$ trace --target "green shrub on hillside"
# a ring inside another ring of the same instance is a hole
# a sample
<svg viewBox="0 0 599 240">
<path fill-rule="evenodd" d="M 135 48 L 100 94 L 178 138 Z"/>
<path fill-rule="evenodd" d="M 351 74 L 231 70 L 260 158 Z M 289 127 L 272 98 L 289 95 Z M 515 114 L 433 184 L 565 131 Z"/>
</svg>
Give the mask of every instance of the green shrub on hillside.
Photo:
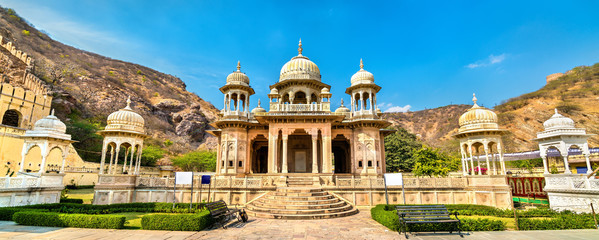
<svg viewBox="0 0 599 240">
<path fill-rule="evenodd" d="M 190 152 L 180 156 L 171 159 L 173 165 L 178 167 L 185 171 L 192 171 L 201 172 L 216 171 L 216 152 L 208 151 L 193 151 L 195 152 Z"/>
<path fill-rule="evenodd" d="M 67 214 L 29 211 L 19 212 L 14 214 L 13 219 L 15 222 L 21 225 L 38 226 L 61 227 L 93 228 L 114 229 L 120 229 L 124 228 L 124 224 L 126 219 L 125 216 L 111 215 L 97 215 L 75 214 Z"/>
<path fill-rule="evenodd" d="M 142 229 L 151 230 L 158 230 L 181 231 L 200 231 L 210 226 L 214 222 L 208 211 L 204 211 L 199 213 L 193 214 L 152 214 L 143 216 L 141 221 Z"/>
</svg>

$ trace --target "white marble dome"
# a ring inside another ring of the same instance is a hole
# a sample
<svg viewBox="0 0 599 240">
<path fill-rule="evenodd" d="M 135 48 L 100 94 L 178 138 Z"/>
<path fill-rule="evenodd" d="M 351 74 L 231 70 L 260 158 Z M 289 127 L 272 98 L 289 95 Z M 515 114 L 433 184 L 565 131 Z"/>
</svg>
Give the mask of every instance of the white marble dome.
<svg viewBox="0 0 599 240">
<path fill-rule="evenodd" d="M 54 110 L 52 110 L 51 114 L 35 122 L 33 129 L 35 131 L 42 131 L 53 132 L 63 134 L 67 133 L 66 132 L 66 125 L 55 116 L 54 115 Z"/>
<path fill-rule="evenodd" d="M 227 84 L 238 84 L 248 86 L 250 81 L 248 76 L 244 73 L 240 71 L 240 62 L 238 61 L 237 67 L 237 71 L 233 72 L 227 76 L 226 83 Z"/>
<path fill-rule="evenodd" d="M 341 104 L 340 107 L 335 110 L 335 113 L 344 113 L 342 114 L 348 113 L 350 112 L 350 108 L 349 110 L 348 108 L 344 106 L 344 104 L 343 100 L 341 100 Z"/>
<path fill-rule="evenodd" d="M 362 59 L 360 59 L 360 70 L 354 74 L 351 78 L 351 86 L 354 86 L 360 84 L 367 84 L 374 83 L 374 78 L 373 74 L 363 69 L 364 65 Z"/>
<path fill-rule="evenodd" d="M 110 114 L 107 119 L 107 125 L 105 129 L 107 131 L 131 131 L 140 133 L 144 133 L 144 129 L 145 121 L 141 115 L 133 111 L 130 106 L 131 101 L 130 98 L 127 101 L 127 106 L 124 108 Z"/>
<path fill-rule="evenodd" d="M 295 79 L 316 80 L 321 81 L 321 77 L 319 69 L 317 65 L 306 57 L 302 55 L 302 45 L 300 40 L 298 49 L 299 55 L 293 58 L 282 67 L 280 74 L 280 82 L 286 80 Z"/>
<path fill-rule="evenodd" d="M 274 89 L 271 89 L 270 94 L 279 94 L 279 92 L 276 88 L 272 88 Z"/>
<path fill-rule="evenodd" d="M 570 118 L 564 116 L 558 113 L 557 109 L 555 109 L 555 114 L 549 119 L 543 123 L 545 130 L 564 129 L 571 129 L 575 128 L 575 122 Z"/>
<path fill-rule="evenodd" d="M 251 113 L 261 113 L 268 112 L 265 109 L 260 106 L 261 103 L 259 99 L 258 102 L 258 106 L 250 111 L 252 112 Z"/>
<path fill-rule="evenodd" d="M 473 106 L 460 116 L 459 121 L 459 131 L 463 131 L 477 129 L 498 129 L 498 119 L 497 114 L 490 110 L 481 106 L 477 105 L 477 98 L 473 95 Z"/>
</svg>

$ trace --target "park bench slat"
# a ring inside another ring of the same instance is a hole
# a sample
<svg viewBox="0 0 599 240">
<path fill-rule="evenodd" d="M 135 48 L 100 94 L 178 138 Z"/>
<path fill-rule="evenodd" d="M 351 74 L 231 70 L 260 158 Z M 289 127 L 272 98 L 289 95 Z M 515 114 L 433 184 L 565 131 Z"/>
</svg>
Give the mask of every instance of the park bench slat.
<svg viewBox="0 0 599 240">
<path fill-rule="evenodd" d="M 461 236 L 460 224 L 461 222 L 457 217 L 458 212 L 454 212 L 456 219 L 452 219 L 449 212 L 445 206 L 446 205 L 412 205 L 408 206 L 396 206 L 396 211 L 404 228 L 401 228 L 400 229 L 400 234 L 405 228 L 405 235 L 407 239 L 408 237 L 407 233 L 408 229 L 408 224 L 438 223 L 444 223 L 451 224 L 456 223 L 456 229 Z M 451 229 L 450 233 L 454 231 Z"/>
<path fill-rule="evenodd" d="M 226 203 L 222 200 L 214 202 L 208 203 L 204 206 L 209 210 L 210 214 L 216 221 L 215 223 L 220 223 L 223 228 L 226 229 L 225 223 L 229 221 L 231 216 L 235 216 L 236 212 L 238 221 L 240 220 L 239 214 L 240 210 L 235 208 L 236 209 L 229 209 Z"/>
</svg>

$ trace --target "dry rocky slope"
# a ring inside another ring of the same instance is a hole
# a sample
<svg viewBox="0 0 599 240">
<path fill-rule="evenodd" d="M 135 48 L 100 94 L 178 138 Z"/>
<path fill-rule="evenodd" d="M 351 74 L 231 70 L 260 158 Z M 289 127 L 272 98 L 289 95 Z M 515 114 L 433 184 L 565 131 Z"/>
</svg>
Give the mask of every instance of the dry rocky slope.
<svg viewBox="0 0 599 240">
<path fill-rule="evenodd" d="M 205 132 L 209 122 L 216 118 L 218 110 L 210 103 L 187 91 L 185 83 L 177 77 L 159 72 L 146 67 L 105 57 L 68 46 L 56 41 L 33 27 L 9 9 L 0 8 L 0 35 L 4 37 L 4 42 L 11 42 L 20 50 L 25 52 L 35 60 L 34 74 L 45 81 L 50 92 L 54 96 L 53 107 L 57 109 L 57 115 L 64 121 L 75 113 L 86 119 L 91 119 L 102 124 L 110 113 L 124 107 L 126 98 L 130 95 L 135 109 L 146 119 L 146 129 L 152 138 L 162 141 L 167 139 L 175 143 L 169 149 L 175 152 L 186 152 L 194 149 L 204 143 L 209 147 L 215 147 L 215 140 Z M 4 67 L 2 74 L 7 76 L 18 77 L 23 66 Z"/>
<path fill-rule="evenodd" d="M 571 118 L 575 121 L 578 127 L 586 128 L 587 133 L 599 134 L 599 64 L 577 67 L 555 80 L 550 82 L 539 90 L 510 99 L 492 109 L 498 114 L 500 127 L 507 129 L 511 132 L 503 138 L 507 152 L 514 152 L 538 149 L 538 144 L 531 139 L 536 138 L 536 133 L 543 130 L 543 122 L 552 116 L 555 108 L 559 110 L 561 114 Z M 472 106 L 468 105 L 451 105 L 442 107 L 413 112 L 401 113 L 385 113 L 383 117 L 389 120 L 395 125 L 400 126 L 417 135 L 426 143 L 452 151 L 457 151 L 458 142 L 450 136 L 457 132 L 459 116 Z M 599 136 L 595 135 L 588 140 L 591 147 L 599 145 Z"/>
</svg>

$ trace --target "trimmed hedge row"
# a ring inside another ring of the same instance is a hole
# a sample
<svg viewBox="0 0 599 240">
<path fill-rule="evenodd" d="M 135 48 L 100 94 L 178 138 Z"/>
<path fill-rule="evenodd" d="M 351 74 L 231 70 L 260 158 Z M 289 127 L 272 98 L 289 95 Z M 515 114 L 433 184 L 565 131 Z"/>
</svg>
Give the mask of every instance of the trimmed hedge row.
<svg viewBox="0 0 599 240">
<path fill-rule="evenodd" d="M 494 207 L 481 205 L 465 204 L 447 204 L 446 206 L 450 212 L 457 211 L 461 215 L 465 215 L 469 216 L 473 215 L 486 216 L 491 216 L 509 218 L 513 218 L 513 210 L 505 209 L 499 209 Z M 522 218 L 533 217 L 551 217 L 565 214 L 569 214 L 572 212 L 563 211 L 565 212 L 558 212 L 545 208 L 543 209 L 531 209 L 523 211 L 519 210 L 517 211 L 518 217 Z M 394 205 L 388 205 L 391 206 L 394 208 Z"/>
<path fill-rule="evenodd" d="M 592 215 L 588 214 L 572 214 L 568 215 L 562 215 L 555 218 L 547 219 L 540 219 L 518 218 L 518 226 L 520 230 L 550 230 L 573 229 L 596 229 Z"/>
<path fill-rule="evenodd" d="M 72 203 L 83 204 L 83 199 L 66 198 L 61 198 L 60 201 L 60 203 Z"/>
<path fill-rule="evenodd" d="M 4 208 L 0 208 L 0 220 L 3 221 L 12 221 L 13 219 L 13 215 L 17 212 L 22 212 L 27 211 L 32 212 L 30 211 L 43 212 L 48 212 L 48 210 L 44 209 L 29 209 L 14 207 L 2 207 Z"/>
<path fill-rule="evenodd" d="M 394 231 L 398 231 L 401 227 L 399 217 L 396 212 L 393 205 L 386 205 L 380 204 L 371 209 L 371 215 L 374 220 Z M 506 229 L 505 223 L 500 220 L 482 219 L 461 219 L 461 231 L 502 231 Z M 454 227 L 449 224 L 413 224 L 408 226 L 410 231 L 418 232 L 435 231 L 442 231 L 449 230 Z"/>
<path fill-rule="evenodd" d="M 208 211 L 204 211 L 199 213 L 193 214 L 152 214 L 143 216 L 141 221 L 142 229 L 153 230 L 187 231 L 200 231 L 208 227 L 213 223 L 213 219 L 210 215 Z"/>
<path fill-rule="evenodd" d="M 188 213 L 201 212 L 204 207 L 205 203 L 194 203 L 191 210 L 189 210 L 189 203 L 175 203 L 175 209 L 172 209 L 173 205 L 172 203 L 126 203 L 122 204 L 100 205 L 81 204 L 73 203 L 55 203 L 53 204 L 44 204 L 15 207 L 15 208 L 32 209 L 46 209 L 51 212 L 70 213 L 93 214 L 105 214 L 127 212 L 151 212 L 174 213 Z"/>
<path fill-rule="evenodd" d="M 28 211 L 24 211 L 22 212 L 16 212 L 13 217 L 13 220 L 17 223 L 22 225 L 37 226 L 62 227 L 91 228 L 116 229 L 122 229 L 126 220 L 125 216 L 111 215 L 97 215 L 75 214 L 66 214 L 46 212 Z"/>
</svg>

